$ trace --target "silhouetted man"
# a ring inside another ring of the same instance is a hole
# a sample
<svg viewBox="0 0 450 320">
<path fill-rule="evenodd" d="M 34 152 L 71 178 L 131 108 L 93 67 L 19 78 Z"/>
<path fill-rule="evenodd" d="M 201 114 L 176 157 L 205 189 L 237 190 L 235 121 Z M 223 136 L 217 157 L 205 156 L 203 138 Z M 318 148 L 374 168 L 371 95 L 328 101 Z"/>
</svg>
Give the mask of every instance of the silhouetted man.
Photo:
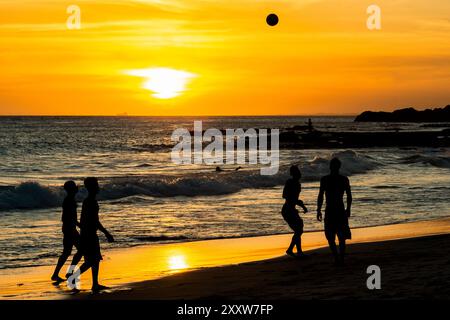
<svg viewBox="0 0 450 320">
<path fill-rule="evenodd" d="M 320 191 L 318 196 L 317 211 L 317 217 L 318 221 L 322 221 L 322 215 L 321 210 L 323 203 L 324 193 L 326 197 L 325 224 L 325 234 L 332 252 L 334 256 L 336 264 L 343 264 L 345 253 L 345 243 L 346 239 L 351 239 L 351 234 L 348 222 L 351 212 L 352 197 L 349 179 L 339 173 L 341 163 L 338 158 L 333 158 L 330 162 L 330 174 L 322 178 L 320 184 Z M 336 245 L 335 240 L 336 234 L 339 240 L 339 255 Z M 347 198 L 347 205 L 345 209 L 343 198 L 345 191 Z"/>
<path fill-rule="evenodd" d="M 102 258 L 97 230 L 99 230 L 104 233 L 109 243 L 114 241 L 113 236 L 104 228 L 99 219 L 99 206 L 96 197 L 99 192 L 99 187 L 98 180 L 93 177 L 89 177 L 84 180 L 84 184 L 88 192 L 88 196 L 83 202 L 80 221 L 80 243 L 81 251 L 84 257 L 85 262 L 80 266 L 80 273 L 83 273 L 91 267 L 92 273 L 92 291 L 97 292 L 107 288 L 107 287 L 100 285 L 98 281 L 99 267 Z"/>
<path fill-rule="evenodd" d="M 62 221 L 63 243 L 63 251 L 58 260 L 57 265 L 51 278 L 51 280 L 59 283 L 65 281 L 59 276 L 59 272 L 70 255 L 74 245 L 77 249 L 77 253 L 73 257 L 72 265 L 77 265 L 82 256 L 79 250 L 79 246 L 80 236 L 77 230 L 77 226 L 79 226 L 77 218 L 77 204 L 75 198 L 78 191 L 78 188 L 74 181 L 68 181 L 64 184 L 64 188 L 67 194 L 63 202 L 62 209 Z"/>
</svg>

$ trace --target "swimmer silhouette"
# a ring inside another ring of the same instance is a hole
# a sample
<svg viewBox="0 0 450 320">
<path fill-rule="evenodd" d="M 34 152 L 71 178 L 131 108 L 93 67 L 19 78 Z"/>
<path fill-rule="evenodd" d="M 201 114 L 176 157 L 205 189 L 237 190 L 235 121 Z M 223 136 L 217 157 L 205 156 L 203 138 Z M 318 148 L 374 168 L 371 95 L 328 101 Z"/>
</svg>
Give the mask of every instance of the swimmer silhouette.
<svg viewBox="0 0 450 320">
<path fill-rule="evenodd" d="M 92 291 L 97 292 L 107 288 L 99 284 L 98 281 L 99 265 L 102 258 L 97 230 L 99 230 L 104 233 L 109 243 L 114 241 L 113 236 L 103 227 L 99 220 L 99 207 L 96 198 L 96 196 L 99 192 L 98 180 L 93 177 L 89 177 L 84 180 L 84 184 L 88 192 L 88 196 L 83 202 L 80 221 L 80 248 L 84 258 L 84 262 L 80 268 L 80 273 L 83 273 L 91 267 L 92 273 Z"/>
<path fill-rule="evenodd" d="M 289 255 L 295 257 L 305 257 L 301 247 L 301 236 L 303 232 L 303 222 L 296 207 L 297 205 L 301 207 L 306 214 L 308 211 L 303 202 L 299 198 L 301 187 L 300 181 L 301 177 L 301 173 L 298 167 L 294 165 L 290 167 L 290 172 L 291 178 L 286 181 L 283 191 L 283 197 L 285 202 L 282 208 L 282 216 L 287 223 L 294 232 L 291 242 L 286 252 Z M 294 247 L 298 248 L 296 256 L 293 251 Z"/>
<path fill-rule="evenodd" d="M 311 132 L 313 131 L 313 127 L 311 118 L 309 118 L 308 121 L 308 131 Z"/>
<path fill-rule="evenodd" d="M 62 222 L 63 244 L 63 252 L 59 258 L 55 269 L 51 279 L 58 283 L 65 281 L 59 275 L 59 273 L 65 262 L 66 262 L 72 251 L 73 246 L 76 246 L 77 251 L 72 260 L 72 265 L 76 265 L 80 261 L 82 256 L 79 250 L 80 235 L 77 230 L 77 226 L 79 226 L 77 218 L 77 205 L 75 197 L 78 192 L 78 188 L 74 181 L 68 181 L 64 183 L 64 188 L 67 194 L 63 202 L 62 209 Z"/>
<path fill-rule="evenodd" d="M 320 182 L 320 189 L 317 204 L 317 217 L 318 221 L 322 221 L 322 215 L 321 211 L 325 193 L 326 199 L 326 204 L 324 224 L 325 224 L 325 234 L 337 265 L 343 264 L 344 260 L 346 246 L 345 239 L 351 239 L 351 232 L 349 227 L 348 220 L 351 214 L 352 196 L 349 179 L 339 173 L 341 162 L 338 158 L 333 158 L 330 162 L 330 174 L 322 178 Z M 335 240 L 336 234 L 339 241 L 339 255 L 336 245 Z M 346 194 L 347 205 L 345 209 L 343 199 L 344 193 Z"/>
</svg>

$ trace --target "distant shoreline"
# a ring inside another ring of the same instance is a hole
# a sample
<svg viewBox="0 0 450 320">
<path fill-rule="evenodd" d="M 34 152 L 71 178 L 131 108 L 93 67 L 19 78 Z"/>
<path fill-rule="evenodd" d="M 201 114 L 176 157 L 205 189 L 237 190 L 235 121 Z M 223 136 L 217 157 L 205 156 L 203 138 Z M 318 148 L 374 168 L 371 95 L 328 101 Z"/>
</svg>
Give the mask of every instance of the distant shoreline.
<svg viewBox="0 0 450 320">
<path fill-rule="evenodd" d="M 281 118 L 285 117 L 287 118 L 306 117 L 304 118 L 313 117 L 325 117 L 348 118 L 353 118 L 357 116 L 357 114 L 312 114 L 310 115 L 306 114 L 304 115 L 0 115 L 0 118 L 67 118 L 87 118 L 91 117 L 94 118 L 98 117 L 111 118 L 117 117 L 118 118 L 161 118 L 271 118 L 276 117 Z"/>
</svg>

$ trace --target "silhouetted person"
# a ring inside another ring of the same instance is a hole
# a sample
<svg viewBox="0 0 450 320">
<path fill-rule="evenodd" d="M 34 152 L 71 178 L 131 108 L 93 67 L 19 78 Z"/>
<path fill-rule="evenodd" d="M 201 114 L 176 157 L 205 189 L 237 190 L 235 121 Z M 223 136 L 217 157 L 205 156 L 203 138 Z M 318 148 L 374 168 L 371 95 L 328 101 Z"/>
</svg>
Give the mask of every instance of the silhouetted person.
<svg viewBox="0 0 450 320">
<path fill-rule="evenodd" d="M 330 162 L 330 174 L 322 178 L 320 182 L 320 191 L 318 196 L 317 211 L 317 217 L 318 221 L 322 221 L 322 215 L 321 210 L 325 193 L 326 198 L 325 221 L 325 234 L 337 265 L 343 263 L 345 254 L 346 239 L 351 239 L 351 234 L 348 222 L 351 212 L 352 197 L 349 179 L 339 173 L 341 163 L 338 158 L 333 158 Z M 336 245 L 335 240 L 336 234 L 339 240 L 339 255 Z M 343 199 L 345 191 L 347 198 L 347 206 L 345 208 Z"/>
<path fill-rule="evenodd" d="M 308 121 L 308 131 L 311 132 L 313 131 L 313 127 L 311 118 L 309 118 Z"/>
<path fill-rule="evenodd" d="M 80 235 L 77 230 L 77 226 L 79 226 L 77 218 L 77 204 L 75 198 L 78 191 L 78 188 L 74 181 L 68 181 L 64 183 L 64 188 L 67 194 L 63 201 L 62 210 L 62 221 L 63 243 L 63 252 L 59 258 L 55 269 L 51 279 L 52 280 L 59 283 L 65 280 L 59 277 L 59 272 L 71 254 L 73 246 L 76 246 L 77 251 L 73 258 L 72 265 L 76 265 L 80 260 L 82 256 L 79 250 Z"/>
<path fill-rule="evenodd" d="M 282 208 L 282 216 L 294 232 L 291 242 L 286 252 L 289 256 L 296 256 L 293 251 L 295 245 L 297 248 L 297 256 L 300 257 L 304 256 L 301 246 L 301 236 L 303 232 L 303 222 L 296 207 L 297 205 L 301 207 L 306 214 L 308 211 L 303 202 L 299 198 L 301 187 L 300 181 L 301 177 L 301 172 L 297 166 L 290 166 L 290 172 L 291 178 L 287 180 L 283 190 L 283 197 L 285 202 Z"/>
<path fill-rule="evenodd" d="M 92 291 L 97 292 L 108 287 L 100 285 L 98 281 L 99 265 L 102 258 L 97 230 L 99 230 L 104 233 L 108 240 L 108 242 L 113 242 L 114 240 L 113 236 L 103 227 L 99 220 L 99 208 L 96 197 L 99 191 L 99 187 L 97 179 L 93 177 L 89 177 L 84 180 L 84 184 L 88 192 L 88 196 L 83 202 L 80 221 L 80 239 L 81 251 L 84 257 L 84 262 L 80 269 L 80 274 L 91 268 L 92 270 Z"/>
</svg>

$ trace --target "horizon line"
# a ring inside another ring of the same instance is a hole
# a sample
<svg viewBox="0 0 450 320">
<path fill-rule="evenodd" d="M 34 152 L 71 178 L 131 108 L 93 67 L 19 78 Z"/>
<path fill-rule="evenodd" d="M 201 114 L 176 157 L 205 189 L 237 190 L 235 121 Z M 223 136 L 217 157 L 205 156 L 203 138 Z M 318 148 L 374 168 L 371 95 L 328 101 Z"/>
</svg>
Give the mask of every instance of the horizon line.
<svg viewBox="0 0 450 320">
<path fill-rule="evenodd" d="M 359 114 L 323 114 L 283 114 L 251 115 L 252 114 L 244 115 L 150 115 L 128 114 L 104 115 L 100 114 L 88 115 L 52 114 L 15 114 L 7 115 L 9 114 L 0 115 L 0 117 L 316 117 L 320 116 L 325 117 L 354 117 Z"/>
</svg>

